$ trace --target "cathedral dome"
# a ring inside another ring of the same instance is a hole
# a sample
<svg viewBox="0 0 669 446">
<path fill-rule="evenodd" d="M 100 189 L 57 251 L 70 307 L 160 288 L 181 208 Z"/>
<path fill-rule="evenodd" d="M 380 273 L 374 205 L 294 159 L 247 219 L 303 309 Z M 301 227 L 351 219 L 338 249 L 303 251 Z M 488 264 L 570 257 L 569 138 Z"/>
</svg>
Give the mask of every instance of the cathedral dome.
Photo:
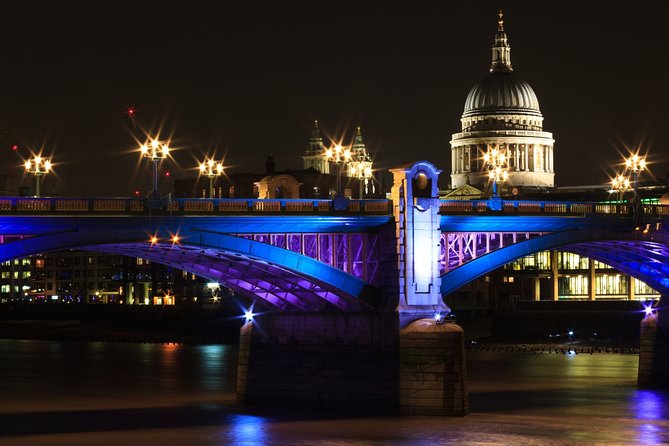
<svg viewBox="0 0 669 446">
<path fill-rule="evenodd" d="M 463 117 L 501 113 L 523 114 L 540 115 L 539 103 L 536 94 L 528 83 L 518 77 L 510 70 L 494 71 L 477 83 L 470 91 L 465 102 Z"/>
</svg>

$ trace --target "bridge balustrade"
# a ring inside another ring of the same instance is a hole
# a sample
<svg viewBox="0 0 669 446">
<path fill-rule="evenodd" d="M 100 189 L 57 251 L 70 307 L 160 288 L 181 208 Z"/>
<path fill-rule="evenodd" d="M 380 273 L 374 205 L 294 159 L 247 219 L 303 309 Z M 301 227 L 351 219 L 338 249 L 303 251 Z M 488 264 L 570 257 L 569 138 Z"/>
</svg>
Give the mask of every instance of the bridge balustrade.
<svg viewBox="0 0 669 446">
<path fill-rule="evenodd" d="M 329 213 L 334 211 L 331 200 L 295 199 L 188 199 L 164 200 L 147 200 L 135 198 L 54 198 L 8 197 L 0 200 L 0 212 L 39 213 L 62 213 L 66 212 L 81 214 L 92 212 L 99 213 L 150 213 L 217 214 L 276 213 L 308 214 L 313 213 Z M 348 206 L 345 211 L 337 210 L 338 213 L 342 212 L 386 215 L 392 213 L 391 200 L 379 199 L 377 200 L 347 200 Z"/>
<path fill-rule="evenodd" d="M 55 202 L 56 206 L 56 211 L 65 212 L 76 212 L 81 211 L 85 212 L 89 210 L 88 209 L 89 204 L 87 200 L 59 200 Z"/>
<path fill-rule="evenodd" d="M 211 201 L 184 201 L 183 206 L 184 212 L 191 213 L 210 213 L 214 211 L 214 203 Z"/>
<path fill-rule="evenodd" d="M 36 198 L 8 197 L 0 200 L 0 212 L 16 212 L 39 213 L 61 212 L 84 213 L 90 212 L 103 213 L 138 213 L 151 212 L 156 213 L 217 214 L 274 213 L 327 213 L 334 212 L 331 200 L 305 199 L 182 199 L 159 201 L 119 198 Z M 602 214 L 632 215 L 633 206 L 629 204 L 581 202 L 577 203 L 545 201 L 503 200 L 502 214 L 549 214 L 553 215 Z M 499 213 L 491 209 L 489 200 L 442 200 L 440 204 L 440 214 Z M 376 200 L 348 200 L 347 210 L 342 212 L 386 215 L 392 213 L 392 201 L 383 199 Z M 660 217 L 669 215 L 669 206 L 657 205 L 643 205 L 638 208 L 640 215 Z"/>
<path fill-rule="evenodd" d="M 126 201 L 119 199 L 115 199 L 113 200 L 93 200 L 93 211 L 98 212 L 126 212 Z"/>
<path fill-rule="evenodd" d="M 28 211 L 45 212 L 50 211 L 51 207 L 51 201 L 47 199 L 23 199 L 17 200 L 16 207 L 17 211 Z"/>
<path fill-rule="evenodd" d="M 568 215 L 579 214 L 612 214 L 628 216 L 632 214 L 633 206 L 629 204 L 609 203 L 599 203 L 581 202 L 577 203 L 565 202 L 510 200 L 503 200 L 502 213 L 507 214 L 511 213 L 528 214 L 564 214 Z M 498 213 L 491 210 L 488 200 L 442 200 L 440 204 L 440 214 L 465 214 L 489 212 Z M 651 216 L 664 216 L 669 215 L 669 206 L 663 205 L 644 205 L 639 207 L 639 211 L 642 215 Z"/>
</svg>

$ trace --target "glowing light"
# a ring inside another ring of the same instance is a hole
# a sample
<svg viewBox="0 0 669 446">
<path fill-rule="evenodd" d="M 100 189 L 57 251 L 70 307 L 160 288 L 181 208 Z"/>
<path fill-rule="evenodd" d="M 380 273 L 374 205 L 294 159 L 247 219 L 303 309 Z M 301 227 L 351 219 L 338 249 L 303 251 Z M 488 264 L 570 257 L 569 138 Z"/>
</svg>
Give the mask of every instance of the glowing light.
<svg viewBox="0 0 669 446">
<path fill-rule="evenodd" d="M 574 334 L 574 332 L 570 330 L 568 333 L 569 336 L 573 336 Z"/>
<path fill-rule="evenodd" d="M 31 160 L 30 162 L 29 160 L 25 162 L 25 168 L 26 170 L 30 170 L 31 166 Z"/>
<path fill-rule="evenodd" d="M 17 151 L 18 149 L 18 145 L 13 145 L 12 148 L 13 151 Z"/>
<path fill-rule="evenodd" d="M 217 282 L 210 282 L 205 286 L 210 289 L 215 289 L 220 287 L 220 284 Z"/>
<path fill-rule="evenodd" d="M 438 323 L 442 322 L 443 318 L 442 314 L 440 312 L 436 312 L 433 317 L 436 323 Z"/>
<path fill-rule="evenodd" d="M 179 242 L 180 238 L 176 233 L 175 235 L 173 235 L 171 239 L 173 244 L 175 244 Z"/>
<path fill-rule="evenodd" d="M 154 236 L 150 239 L 151 244 L 155 244 L 159 241 L 158 237 Z"/>
<path fill-rule="evenodd" d="M 652 300 L 648 303 L 643 303 L 644 311 L 646 317 L 651 315 L 654 313 L 654 309 L 652 308 L 653 304 Z"/>
<path fill-rule="evenodd" d="M 254 317 L 254 312 L 253 314 L 252 310 L 246 310 L 244 314 L 245 320 L 245 322 L 252 322 Z"/>
</svg>

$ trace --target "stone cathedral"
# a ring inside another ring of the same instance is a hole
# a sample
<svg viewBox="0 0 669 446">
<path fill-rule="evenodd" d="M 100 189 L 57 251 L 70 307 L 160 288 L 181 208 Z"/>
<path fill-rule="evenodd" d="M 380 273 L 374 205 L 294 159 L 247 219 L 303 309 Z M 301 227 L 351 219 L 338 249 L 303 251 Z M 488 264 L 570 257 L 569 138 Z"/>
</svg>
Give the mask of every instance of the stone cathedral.
<svg viewBox="0 0 669 446">
<path fill-rule="evenodd" d="M 553 188 L 554 184 L 553 146 L 554 140 L 551 133 L 543 131 L 543 118 L 537 97 L 530 85 L 515 74 L 512 67 L 508 39 L 504 27 L 503 15 L 500 10 L 497 29 L 492 48 L 492 60 L 489 74 L 472 87 L 466 99 L 461 121 L 462 132 L 452 134 L 451 146 L 452 168 L 451 179 L 453 189 L 469 184 L 484 190 L 488 182 L 487 167 L 483 159 L 484 154 L 495 149 L 505 155 L 505 168 L 509 175 L 506 186 L 510 188 L 529 189 Z"/>
</svg>

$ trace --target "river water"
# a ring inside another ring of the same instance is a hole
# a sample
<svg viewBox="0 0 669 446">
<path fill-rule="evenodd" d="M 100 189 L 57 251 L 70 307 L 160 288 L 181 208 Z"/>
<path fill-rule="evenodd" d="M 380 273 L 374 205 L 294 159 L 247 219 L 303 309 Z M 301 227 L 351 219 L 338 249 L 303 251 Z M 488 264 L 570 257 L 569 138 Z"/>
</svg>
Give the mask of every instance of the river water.
<svg viewBox="0 0 669 446">
<path fill-rule="evenodd" d="M 5 445 L 312 445 L 334 446 L 355 444 L 364 445 L 650 445 L 669 444 L 669 394 L 657 391 L 639 390 L 635 387 L 638 356 L 611 354 L 580 355 L 471 352 L 468 357 L 471 415 L 463 418 L 427 417 L 364 417 L 343 413 L 290 412 L 280 409 L 243 410 L 235 406 L 235 347 L 221 345 L 191 346 L 157 344 L 136 344 L 0 340 L 0 444 Z"/>
</svg>

